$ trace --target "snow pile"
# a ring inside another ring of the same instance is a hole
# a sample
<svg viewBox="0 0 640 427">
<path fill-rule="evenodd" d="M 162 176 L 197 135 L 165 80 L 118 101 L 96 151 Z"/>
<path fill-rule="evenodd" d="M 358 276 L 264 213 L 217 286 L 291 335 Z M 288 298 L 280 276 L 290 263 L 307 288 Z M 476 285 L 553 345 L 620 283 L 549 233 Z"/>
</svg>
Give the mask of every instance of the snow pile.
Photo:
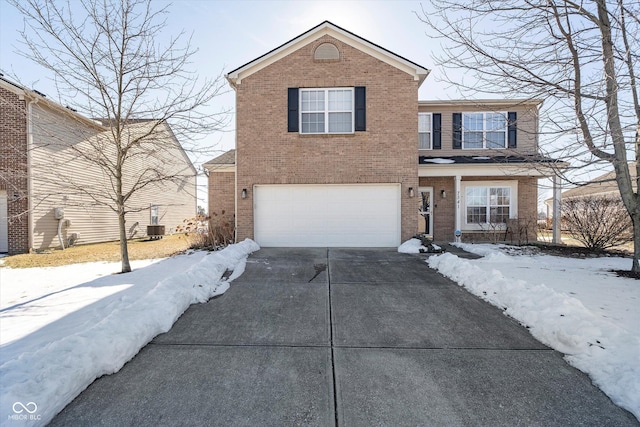
<svg viewBox="0 0 640 427">
<path fill-rule="evenodd" d="M 540 281 L 548 279 L 552 287 L 563 281 L 573 283 L 577 293 L 597 287 L 600 295 L 606 293 L 610 281 L 614 282 L 616 277 L 596 267 L 595 260 L 571 260 L 548 256 L 522 257 L 510 257 L 485 245 L 464 245 L 464 249 L 485 255 L 484 259 L 471 261 L 463 260 L 452 254 L 433 256 L 428 260 L 429 266 L 462 285 L 472 293 L 500 308 L 527 327 L 539 341 L 565 354 L 565 359 L 572 365 L 589 375 L 595 384 L 609 396 L 616 404 L 628 410 L 640 419 L 640 334 L 637 327 L 628 327 L 623 320 L 636 321 L 633 314 L 622 315 L 620 320 L 610 319 L 589 309 L 578 299 L 555 290 Z M 603 275 L 608 282 L 602 285 Z M 628 284 L 630 279 L 622 279 Z M 636 282 L 629 285 L 637 287 Z"/>
<path fill-rule="evenodd" d="M 455 163 L 455 160 L 451 159 L 439 158 L 424 158 L 423 161 L 425 163 L 445 164 L 450 164 Z"/>
<path fill-rule="evenodd" d="M 2 310 L 3 330 L 10 317 L 21 317 L 23 321 L 39 314 L 45 315 L 50 298 L 65 306 L 68 299 L 76 301 L 66 313 L 37 331 L 16 336 L 9 342 L 3 340 L 0 361 L 0 382 L 2 386 L 0 397 L 0 418 L 3 423 L 24 425 L 24 418 L 20 419 L 12 410 L 14 403 L 19 402 L 31 409 L 37 405 L 34 425 L 44 425 L 98 377 L 116 372 L 158 334 L 166 332 L 190 304 L 204 302 L 228 290 L 230 281 L 242 274 L 249 254 L 260 248 L 256 243 L 248 239 L 214 253 L 201 252 L 175 257 L 125 275 L 106 276 L 84 284 L 40 297 L 33 301 L 15 305 Z M 229 279 L 224 280 L 223 275 L 228 270 L 234 271 Z M 87 294 L 87 289 L 96 295 L 91 299 Z"/>
<path fill-rule="evenodd" d="M 416 238 L 413 238 L 408 240 L 401 244 L 398 248 L 398 252 L 400 253 L 415 254 L 427 252 L 429 250 L 424 246 L 423 246 L 420 240 Z"/>
</svg>

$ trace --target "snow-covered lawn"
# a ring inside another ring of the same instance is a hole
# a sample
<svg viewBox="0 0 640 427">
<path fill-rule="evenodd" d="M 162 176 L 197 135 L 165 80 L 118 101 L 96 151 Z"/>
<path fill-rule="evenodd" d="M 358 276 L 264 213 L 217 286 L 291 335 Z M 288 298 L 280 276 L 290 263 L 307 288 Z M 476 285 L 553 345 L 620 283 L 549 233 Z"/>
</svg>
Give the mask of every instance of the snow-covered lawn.
<svg viewBox="0 0 640 427">
<path fill-rule="evenodd" d="M 132 262 L 134 272 L 127 274 L 116 274 L 120 263 L 91 263 L 39 269 L 0 269 L 0 425 L 44 425 L 98 377 L 116 372 L 156 335 L 167 331 L 191 303 L 203 302 L 226 291 L 231 281 L 243 273 L 248 254 L 260 249 L 254 241 L 246 240 L 217 252 L 196 252 L 167 259 Z M 222 278 L 227 270 L 234 271 L 229 278 Z"/>
<path fill-rule="evenodd" d="M 630 411 L 640 420 L 640 281 L 618 277 L 611 270 L 630 269 L 631 260 L 616 257 L 577 259 L 543 255 L 527 255 L 516 248 L 503 245 L 455 244 L 464 249 L 484 256 L 477 260 L 463 260 L 450 253 L 429 257 L 428 264 L 484 300 L 505 310 L 505 314 L 514 318 L 527 327 L 533 336 L 543 343 L 563 353 L 567 362 L 589 375 L 594 383 L 618 405 Z"/>
</svg>

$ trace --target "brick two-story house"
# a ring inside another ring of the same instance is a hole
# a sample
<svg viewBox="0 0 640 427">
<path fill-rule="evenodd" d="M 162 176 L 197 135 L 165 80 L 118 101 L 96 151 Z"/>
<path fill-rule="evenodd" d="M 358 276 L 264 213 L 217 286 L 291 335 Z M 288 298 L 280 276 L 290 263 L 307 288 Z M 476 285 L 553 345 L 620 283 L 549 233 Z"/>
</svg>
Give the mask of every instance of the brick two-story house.
<svg viewBox="0 0 640 427">
<path fill-rule="evenodd" d="M 209 172 L 209 212 L 234 209 L 237 239 L 252 238 L 264 246 L 394 246 L 422 231 L 437 240 L 452 241 L 457 230 L 467 239 L 527 217 L 535 218 L 537 207 L 537 179 L 549 173 L 549 161 L 537 155 L 538 100 L 418 101 L 418 89 L 430 73 L 427 69 L 331 23 L 325 22 L 226 75 L 236 94 L 236 149 L 205 164 Z M 528 231 L 534 239 L 534 229 Z"/>
</svg>

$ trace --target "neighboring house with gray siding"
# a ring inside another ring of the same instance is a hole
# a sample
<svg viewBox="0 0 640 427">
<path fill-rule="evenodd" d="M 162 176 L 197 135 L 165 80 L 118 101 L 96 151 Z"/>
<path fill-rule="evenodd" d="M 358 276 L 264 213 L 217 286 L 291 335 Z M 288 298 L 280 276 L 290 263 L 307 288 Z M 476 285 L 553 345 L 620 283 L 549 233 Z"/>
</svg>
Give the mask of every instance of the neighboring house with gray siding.
<svg viewBox="0 0 640 427">
<path fill-rule="evenodd" d="M 100 121 L 89 119 L 33 91 L 29 90 L 0 77 L 0 251 L 15 254 L 61 246 L 59 240 L 66 245 L 92 243 L 117 240 L 119 236 L 117 214 L 108 206 L 115 206 L 112 200 L 112 181 L 94 161 L 102 156 L 104 162 L 110 162 L 110 128 Z M 196 170 L 167 124 L 149 120 L 134 122 L 124 128 L 128 136 L 134 138 L 144 134 L 155 140 L 142 145 L 140 151 L 125 170 L 124 191 L 135 185 L 140 174 L 172 176 L 170 180 L 165 179 L 138 189 L 127 205 L 127 227 L 130 237 L 143 237 L 146 233 L 146 226 L 155 223 L 166 226 L 166 232 L 171 232 L 186 219 L 196 216 Z M 157 149 L 161 140 L 162 150 Z"/>
</svg>

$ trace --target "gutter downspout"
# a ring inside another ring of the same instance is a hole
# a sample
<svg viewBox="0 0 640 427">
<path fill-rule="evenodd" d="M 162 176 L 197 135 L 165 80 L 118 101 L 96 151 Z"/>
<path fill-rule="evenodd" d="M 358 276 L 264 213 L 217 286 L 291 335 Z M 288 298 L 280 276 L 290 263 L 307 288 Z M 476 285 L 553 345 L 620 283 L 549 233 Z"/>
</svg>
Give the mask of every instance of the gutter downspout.
<svg viewBox="0 0 640 427">
<path fill-rule="evenodd" d="M 32 168 L 32 162 L 33 136 L 32 111 L 32 105 L 38 101 L 31 99 L 33 100 L 27 101 L 27 178 L 27 191 L 28 211 L 27 215 L 28 231 L 27 235 L 29 251 L 33 249 L 34 245 L 33 228 L 33 189 Z"/>
</svg>

